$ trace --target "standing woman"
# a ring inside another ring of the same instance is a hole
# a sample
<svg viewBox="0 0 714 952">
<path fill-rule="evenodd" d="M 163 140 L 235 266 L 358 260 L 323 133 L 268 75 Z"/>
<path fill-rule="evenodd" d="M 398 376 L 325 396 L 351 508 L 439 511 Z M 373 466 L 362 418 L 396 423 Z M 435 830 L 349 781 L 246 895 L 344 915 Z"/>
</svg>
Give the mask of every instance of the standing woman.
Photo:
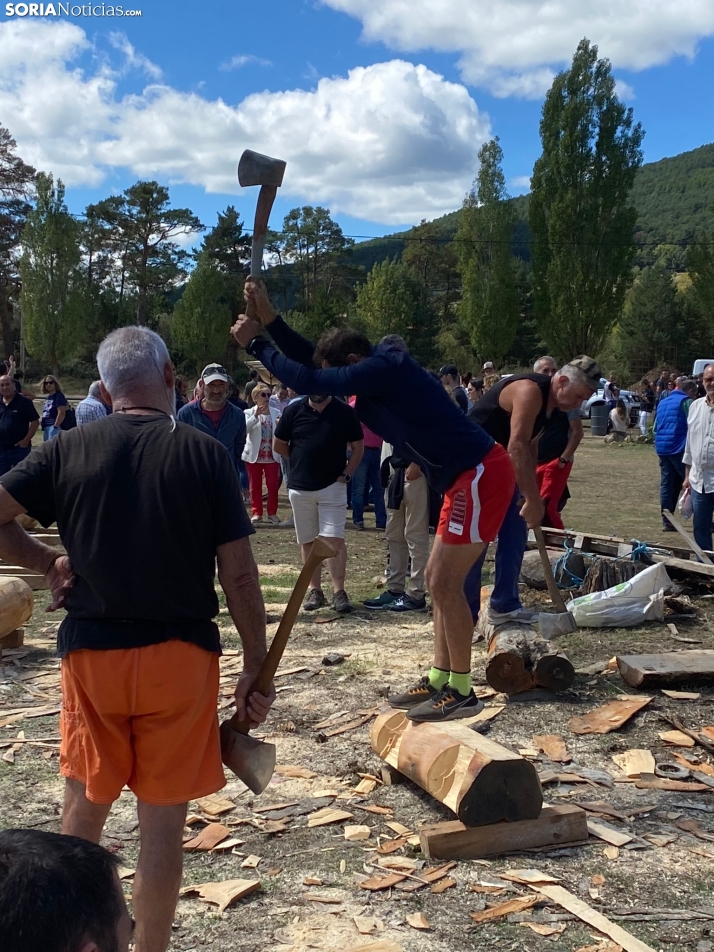
<svg viewBox="0 0 714 952">
<path fill-rule="evenodd" d="M 263 502 L 262 483 L 264 474 L 268 497 L 267 501 L 268 523 L 279 524 L 280 520 L 277 514 L 280 477 L 280 457 L 273 454 L 273 439 L 275 427 L 280 416 L 279 410 L 269 405 L 271 389 L 260 380 L 252 391 L 251 395 L 255 405 L 245 412 L 246 426 L 246 443 L 242 458 L 247 467 L 250 490 L 252 516 L 251 522 L 255 524 L 263 522 Z"/>
<path fill-rule="evenodd" d="M 57 380 L 53 375 L 47 375 L 44 379 L 42 385 L 42 391 L 46 396 L 41 419 L 41 426 L 43 433 L 43 440 L 47 441 L 56 436 L 59 432 L 65 417 L 68 404 Z"/>
</svg>

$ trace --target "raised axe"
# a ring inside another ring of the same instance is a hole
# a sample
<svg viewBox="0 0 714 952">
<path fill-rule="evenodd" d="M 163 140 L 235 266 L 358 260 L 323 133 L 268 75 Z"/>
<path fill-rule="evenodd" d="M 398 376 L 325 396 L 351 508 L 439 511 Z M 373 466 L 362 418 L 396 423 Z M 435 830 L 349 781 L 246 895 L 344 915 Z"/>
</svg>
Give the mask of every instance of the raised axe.
<svg viewBox="0 0 714 952">
<path fill-rule="evenodd" d="M 247 718 L 241 720 L 236 713 L 232 718 L 223 722 L 220 728 L 222 762 L 245 783 L 253 793 L 260 794 L 267 786 L 273 774 L 276 760 L 276 746 L 249 736 L 250 722 Z M 313 543 L 312 548 L 298 577 L 269 650 L 259 672 L 248 693 L 256 692 L 267 695 L 287 644 L 292 629 L 307 591 L 311 577 L 324 560 L 336 556 L 335 550 L 318 537 Z"/>
<path fill-rule="evenodd" d="M 285 161 L 270 157 L 248 149 L 243 152 L 238 165 L 238 179 L 241 187 L 261 185 L 256 208 L 252 242 L 250 277 L 258 279 L 260 275 L 269 217 L 278 189 L 282 184 L 286 165 Z M 254 307 L 250 303 L 247 308 L 247 315 L 255 320 Z"/>
</svg>

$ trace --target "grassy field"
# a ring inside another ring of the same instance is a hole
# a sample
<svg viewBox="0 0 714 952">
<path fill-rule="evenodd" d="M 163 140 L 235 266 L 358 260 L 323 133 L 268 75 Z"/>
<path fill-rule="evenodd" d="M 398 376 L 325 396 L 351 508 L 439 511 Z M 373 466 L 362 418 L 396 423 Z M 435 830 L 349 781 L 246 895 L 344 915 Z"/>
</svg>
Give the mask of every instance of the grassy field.
<svg viewBox="0 0 714 952">
<path fill-rule="evenodd" d="M 544 787 L 547 802 L 604 802 L 634 819 L 606 821 L 635 839 L 615 852 L 596 837 L 581 847 L 459 863 L 449 873 L 455 884 L 444 893 L 364 890 L 359 884 L 381 857 L 375 847 L 396 834 L 385 825 L 394 820 L 412 830 L 450 817 L 449 811 L 412 784 L 380 785 L 368 795 L 354 791 L 364 773 L 380 778 L 380 762 L 369 745 L 369 723 L 332 736 L 318 725 L 331 716 L 339 725 L 382 704 L 387 693 L 410 682 L 429 665 L 433 632 L 430 614 L 387 615 L 359 610 L 343 618 L 328 610 L 299 616 L 284 662 L 276 704 L 263 734 L 278 748 L 278 764 L 304 768 L 302 778 L 277 773 L 264 795 L 255 798 L 232 776 L 222 794 L 234 804 L 220 819 L 239 843 L 225 852 L 187 852 L 183 885 L 258 877 L 262 889 L 220 914 L 194 897 L 182 897 L 177 911 L 172 950 L 254 950 L 372 950 L 376 952 L 450 952 L 464 949 L 581 952 L 586 948 L 610 952 L 619 947 L 599 945 L 603 936 L 551 905 L 475 927 L 469 914 L 530 891 L 498 879 L 505 870 L 528 867 L 546 871 L 586 902 L 613 919 L 630 910 L 650 918 L 619 917 L 618 922 L 652 949 L 708 951 L 714 866 L 714 798 L 711 792 L 687 793 L 639 789 L 624 780 L 611 758 L 631 748 L 651 750 L 657 761 L 672 761 L 673 751 L 658 735 L 667 728 L 661 716 L 676 713 L 693 729 L 714 724 L 714 692 L 708 684 L 677 685 L 701 694 L 698 700 L 675 700 L 655 691 L 646 709 L 615 733 L 579 736 L 570 731 L 569 720 L 623 693 L 634 693 L 605 664 L 616 652 L 683 648 L 663 623 L 632 629 L 580 630 L 560 642 L 580 674 L 567 694 L 517 703 L 493 694 L 484 681 L 485 646 L 474 647 L 473 672 L 478 692 L 501 709 L 488 730 L 491 739 L 528 753 L 540 772 L 555 767 L 533 750 L 535 733 L 562 735 L 575 765 L 608 773 L 605 783 L 562 781 Z M 57 773 L 57 715 L 13 720 L 6 712 L 37 705 L 55 709 L 59 699 L 58 664 L 52 653 L 57 618 L 45 615 L 46 593 L 39 592 L 25 649 L 5 652 L 0 675 L 0 743 L 5 754 L 20 730 L 49 747 L 21 745 L 8 760 L 0 760 L 0 825 L 58 829 L 63 788 Z M 657 461 L 652 446 L 608 446 L 588 436 L 578 453 L 565 522 L 578 530 L 661 542 Z M 253 540 L 272 635 L 299 569 L 295 538 L 290 530 L 261 528 Z M 383 533 L 349 531 L 348 591 L 356 604 L 376 592 L 386 553 Z M 137 859 L 138 837 L 133 796 L 126 792 L 112 810 L 103 842 L 133 868 Z M 225 647 L 219 708 L 229 714 L 231 694 L 240 665 L 240 644 L 221 599 L 220 626 Z M 353 823 L 370 827 L 367 841 L 345 842 L 341 825 L 308 828 L 306 815 L 327 803 L 351 813 Z M 714 648 L 711 603 L 699 588 L 690 590 L 698 610 L 696 620 L 679 631 L 703 648 Z M 204 826 L 201 805 L 194 802 L 188 839 Z M 396 854 L 429 866 L 417 847 L 405 844 Z M 431 927 L 420 933 L 407 920 L 420 911 Z M 354 917 L 374 919 L 371 935 L 360 935 Z M 321 662 L 330 651 L 342 653 L 345 663 L 330 668 Z M 679 754 L 713 761 L 704 750 L 674 748 Z M 565 928 L 550 938 L 529 927 L 541 930 Z M 265 806 L 288 811 L 282 820 Z M 503 897 L 483 891 L 501 886 Z"/>
</svg>

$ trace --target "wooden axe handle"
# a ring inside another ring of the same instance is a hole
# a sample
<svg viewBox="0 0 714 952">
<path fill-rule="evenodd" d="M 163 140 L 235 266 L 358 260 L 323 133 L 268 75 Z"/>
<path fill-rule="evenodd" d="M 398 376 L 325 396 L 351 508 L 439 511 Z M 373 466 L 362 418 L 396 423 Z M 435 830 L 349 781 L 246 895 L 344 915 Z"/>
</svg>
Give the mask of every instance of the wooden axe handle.
<svg viewBox="0 0 714 952">
<path fill-rule="evenodd" d="M 248 693 L 256 692 L 267 695 L 289 639 L 290 634 L 298 615 L 314 572 L 324 560 L 337 556 L 335 550 L 318 537 L 314 542 L 310 553 L 298 577 L 269 650 L 259 672 Z M 245 734 L 249 733 L 250 723 L 248 718 L 241 720 L 236 713 L 229 722 L 231 728 Z"/>
<path fill-rule="evenodd" d="M 256 209 L 252 241 L 251 264 L 250 277 L 260 279 L 264 247 L 270 213 L 277 193 L 277 186 L 262 185 L 260 189 Z M 250 302 L 246 309 L 247 316 L 254 320 L 258 319 L 254 307 Z"/>
<path fill-rule="evenodd" d="M 567 611 L 564 601 L 555 581 L 552 570 L 541 527 L 538 526 L 533 529 L 542 564 L 544 574 L 550 596 L 553 604 L 559 613 L 566 613 Z"/>
</svg>

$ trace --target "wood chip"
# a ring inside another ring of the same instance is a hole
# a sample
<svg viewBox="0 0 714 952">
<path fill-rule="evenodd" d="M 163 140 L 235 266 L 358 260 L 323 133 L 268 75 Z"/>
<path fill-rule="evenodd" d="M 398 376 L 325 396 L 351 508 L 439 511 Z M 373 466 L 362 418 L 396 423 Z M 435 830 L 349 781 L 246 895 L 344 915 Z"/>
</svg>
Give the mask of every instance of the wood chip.
<svg viewBox="0 0 714 952">
<path fill-rule="evenodd" d="M 480 912 L 474 912 L 470 913 L 472 920 L 477 923 L 482 923 L 491 921 L 502 918 L 513 913 L 519 913 L 533 907 L 538 901 L 538 897 L 527 896 L 513 899 L 507 901 Z"/>
<path fill-rule="evenodd" d="M 359 809 L 378 815 L 388 816 L 393 815 L 393 809 L 391 808 L 375 805 L 369 805 L 366 804 L 362 805 L 354 805 Z"/>
<path fill-rule="evenodd" d="M 402 824 L 396 821 L 390 821 L 385 823 L 387 827 L 399 836 L 407 836 L 411 835 L 413 831 L 408 828 Z"/>
<path fill-rule="evenodd" d="M 338 823 L 353 819 L 353 815 L 348 812 L 325 807 L 315 812 L 308 817 L 308 827 L 310 828 Z"/>
<path fill-rule="evenodd" d="M 698 693 L 688 692 L 674 690 L 662 689 L 662 693 L 669 698 L 680 700 L 699 700 L 702 694 Z"/>
<path fill-rule="evenodd" d="M 412 928 L 416 930 L 428 930 L 431 928 L 429 922 L 422 913 L 418 912 L 407 916 L 406 919 L 407 924 Z"/>
<path fill-rule="evenodd" d="M 377 785 L 376 779 L 366 778 L 360 781 L 355 788 L 355 792 L 362 795 L 368 795 L 372 793 Z"/>
<path fill-rule="evenodd" d="M 597 708 L 584 716 L 572 718 L 569 722 L 570 729 L 576 734 L 580 735 L 593 733 L 602 734 L 618 729 L 640 710 L 652 701 L 652 696 L 638 696 L 624 695 L 619 698 Z"/>
<path fill-rule="evenodd" d="M 512 882 L 521 884 L 530 885 L 541 883 L 556 883 L 561 880 L 549 874 L 536 869 L 517 869 L 499 873 L 499 878 Z"/>
<path fill-rule="evenodd" d="M 708 785 L 701 783 L 681 781 L 662 778 L 652 775 L 642 774 L 640 779 L 635 781 L 635 787 L 639 789 L 650 789 L 691 792 L 705 792 L 711 790 Z"/>
<path fill-rule="evenodd" d="M 559 735 L 533 735 L 533 744 L 540 750 L 552 761 L 558 763 L 567 763 L 572 759 L 567 750 L 566 743 L 563 737 Z"/>
<path fill-rule="evenodd" d="M 679 753 L 675 751 L 672 753 L 672 757 L 682 766 L 696 773 L 704 774 L 711 777 L 714 777 L 714 766 L 711 765 L 705 762 L 691 762 Z"/>
<path fill-rule="evenodd" d="M 344 828 L 344 837 L 346 841 L 352 842 L 368 840 L 371 834 L 371 830 L 370 827 L 363 825 L 346 825 Z"/>
<path fill-rule="evenodd" d="M 183 845 L 183 850 L 189 850 L 208 851 L 212 849 L 232 834 L 229 828 L 219 823 L 211 823 L 198 833 L 198 835 Z"/>
<path fill-rule="evenodd" d="M 345 952 L 404 952 L 404 947 L 394 940 L 387 939 L 384 939 L 366 943 L 358 946 L 353 946 L 343 951 Z"/>
<path fill-rule="evenodd" d="M 686 734 L 678 730 L 669 730 L 671 731 L 659 732 L 660 739 L 671 745 L 690 748 L 695 747 L 695 740 Z"/>
<path fill-rule="evenodd" d="M 575 950 L 575 952 L 623 952 L 623 947 L 610 941 L 603 943 L 599 943 L 595 945 L 589 945 Z"/>
<path fill-rule="evenodd" d="M 431 887 L 430 892 L 435 894 L 439 894 L 457 885 L 457 881 L 447 877 L 438 882 Z"/>
<path fill-rule="evenodd" d="M 559 885 L 546 885 L 533 888 L 541 895 L 545 896 L 602 933 L 621 945 L 624 952 L 654 952 L 653 948 L 632 935 Z"/>
<path fill-rule="evenodd" d="M 360 882 L 359 887 L 371 891 L 382 891 L 391 888 L 399 883 L 403 882 L 406 878 L 406 874 L 394 873 L 386 875 L 376 875 Z"/>
<path fill-rule="evenodd" d="M 611 845 L 619 847 L 631 842 L 634 837 L 604 823 L 588 818 L 587 823 L 588 830 L 591 835 L 603 840 Z"/>
<path fill-rule="evenodd" d="M 522 922 L 518 924 L 523 927 L 528 928 L 538 935 L 549 938 L 555 936 L 560 935 L 566 930 L 566 923 L 561 923 L 557 925 L 549 925 L 545 923 L 527 922 Z"/>
<path fill-rule="evenodd" d="M 242 868 L 250 868 L 254 869 L 257 868 L 261 861 L 261 857 L 251 854 L 240 864 Z"/>
<path fill-rule="evenodd" d="M 303 885 L 310 886 L 322 886 L 323 882 L 321 879 L 313 877 L 304 877 L 303 881 Z"/>
<path fill-rule="evenodd" d="M 378 924 L 381 922 L 377 918 L 364 916 L 354 916 L 353 920 L 358 931 L 362 935 L 369 935 L 378 930 Z"/>
<path fill-rule="evenodd" d="M 277 765 L 274 772 L 280 776 L 293 779 L 314 779 L 319 775 L 315 772 L 303 767 L 291 765 Z"/>
<path fill-rule="evenodd" d="M 198 806 L 202 811 L 210 816 L 218 816 L 235 809 L 235 803 L 227 798 L 223 798 L 217 795 L 211 795 L 196 801 Z"/>
<path fill-rule="evenodd" d="M 316 894 L 308 894 L 305 898 L 309 901 L 327 905 L 341 905 L 343 901 L 342 898 Z"/>
<path fill-rule="evenodd" d="M 395 839 L 385 841 L 381 843 L 377 850 L 378 853 L 382 855 L 387 855 L 397 851 L 406 845 L 408 841 L 408 837 L 402 836 Z"/>
<path fill-rule="evenodd" d="M 653 754 L 648 749 L 631 749 L 619 754 L 614 755 L 612 759 L 628 778 L 639 778 L 642 772 L 650 774 L 654 773 L 656 764 Z"/>
<path fill-rule="evenodd" d="M 180 895 L 189 895 L 196 892 L 202 901 L 218 906 L 218 910 L 221 914 L 227 907 L 241 898 L 258 890 L 261 886 L 260 880 L 253 880 L 235 879 L 221 882 L 206 883 L 185 887 L 180 891 Z"/>
<path fill-rule="evenodd" d="M 615 860 L 619 858 L 620 852 L 619 848 L 614 846 L 607 846 L 603 851 L 604 855 L 611 860 Z"/>
</svg>

